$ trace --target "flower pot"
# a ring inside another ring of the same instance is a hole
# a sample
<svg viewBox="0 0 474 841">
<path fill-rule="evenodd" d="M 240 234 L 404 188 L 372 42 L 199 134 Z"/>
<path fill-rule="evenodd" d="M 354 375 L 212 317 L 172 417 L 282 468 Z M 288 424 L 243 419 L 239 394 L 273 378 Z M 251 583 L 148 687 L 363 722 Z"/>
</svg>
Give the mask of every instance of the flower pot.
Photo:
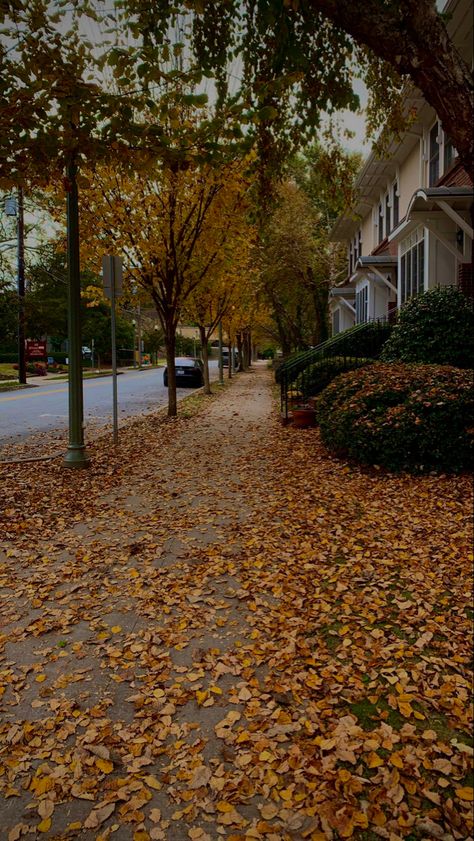
<svg viewBox="0 0 474 841">
<path fill-rule="evenodd" d="M 294 408 L 292 412 L 292 423 L 293 427 L 298 428 L 314 427 L 316 422 L 315 412 L 314 408 L 307 406 L 309 407 L 302 407 Z"/>
</svg>

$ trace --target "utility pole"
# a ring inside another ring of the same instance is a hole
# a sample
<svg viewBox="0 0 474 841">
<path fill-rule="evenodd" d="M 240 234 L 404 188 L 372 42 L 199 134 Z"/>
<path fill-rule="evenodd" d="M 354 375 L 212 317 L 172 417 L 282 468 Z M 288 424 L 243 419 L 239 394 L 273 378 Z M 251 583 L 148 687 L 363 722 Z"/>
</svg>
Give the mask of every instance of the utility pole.
<svg viewBox="0 0 474 841">
<path fill-rule="evenodd" d="M 71 160 L 67 166 L 68 191 L 67 196 L 67 255 L 68 277 L 68 366 L 69 406 L 69 442 L 64 461 L 65 466 L 73 468 L 84 468 L 89 462 L 84 445 L 83 410 L 82 355 L 81 320 L 80 311 L 81 306 L 79 240 L 79 212 L 78 208 L 77 169 L 75 162 Z"/>
<path fill-rule="evenodd" d="M 18 191 L 17 220 L 18 262 L 18 269 L 17 273 L 18 281 L 18 378 L 20 384 L 26 384 L 25 336 L 25 279 L 24 238 L 24 203 L 23 188 L 19 186 Z"/>
</svg>

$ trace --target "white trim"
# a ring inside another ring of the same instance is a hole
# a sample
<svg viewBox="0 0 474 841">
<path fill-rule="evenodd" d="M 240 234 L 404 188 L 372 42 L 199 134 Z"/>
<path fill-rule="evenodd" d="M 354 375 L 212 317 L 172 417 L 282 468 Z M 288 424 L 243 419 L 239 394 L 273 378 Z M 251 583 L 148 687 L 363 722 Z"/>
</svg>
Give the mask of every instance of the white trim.
<svg viewBox="0 0 474 841">
<path fill-rule="evenodd" d="M 440 241 L 442 245 L 446 248 L 454 255 L 456 259 L 462 262 L 465 260 L 464 254 L 460 250 L 441 234 L 431 222 L 432 221 L 427 220 L 424 224 L 427 229 Z"/>
<path fill-rule="evenodd" d="M 341 303 L 345 304 L 350 310 L 353 314 L 354 316 L 356 313 L 356 311 L 354 307 L 346 300 L 344 298 L 340 298 L 339 301 Z"/>
<path fill-rule="evenodd" d="M 474 239 L 474 230 L 448 203 L 443 200 L 439 199 L 434 199 L 435 203 L 443 210 L 445 214 L 451 218 L 467 235 L 471 240 Z"/>
<path fill-rule="evenodd" d="M 387 287 L 397 295 L 398 294 L 397 289 L 379 270 L 379 269 L 372 265 L 371 269 L 383 282 Z"/>
</svg>

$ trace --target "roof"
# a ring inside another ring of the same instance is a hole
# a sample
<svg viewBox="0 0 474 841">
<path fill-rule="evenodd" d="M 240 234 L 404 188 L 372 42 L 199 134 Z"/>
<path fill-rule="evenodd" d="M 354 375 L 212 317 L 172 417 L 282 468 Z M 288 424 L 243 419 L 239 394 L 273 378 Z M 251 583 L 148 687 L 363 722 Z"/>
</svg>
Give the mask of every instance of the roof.
<svg viewBox="0 0 474 841">
<path fill-rule="evenodd" d="M 364 268 L 372 266 L 378 267 L 383 266 L 393 266 L 397 265 L 397 257 L 393 255 L 387 254 L 388 255 L 363 256 L 358 259 L 356 264 L 356 268 Z"/>
<path fill-rule="evenodd" d="M 420 213 L 439 214 L 447 213 L 472 239 L 472 229 L 467 221 L 459 213 L 470 211 L 474 198 L 474 187 L 455 186 L 451 187 L 441 186 L 428 188 L 421 188 L 417 189 L 410 200 L 405 218 L 400 223 L 390 234 L 389 241 L 399 240 L 402 235 L 406 235 L 413 228 L 420 223 Z"/>
</svg>

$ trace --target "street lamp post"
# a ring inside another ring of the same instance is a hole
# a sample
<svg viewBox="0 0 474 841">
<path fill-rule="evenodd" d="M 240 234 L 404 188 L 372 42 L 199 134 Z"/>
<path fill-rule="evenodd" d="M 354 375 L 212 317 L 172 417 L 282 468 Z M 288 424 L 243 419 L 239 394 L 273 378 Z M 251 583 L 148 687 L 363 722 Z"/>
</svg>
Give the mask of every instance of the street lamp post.
<svg viewBox="0 0 474 841">
<path fill-rule="evenodd" d="M 85 450 L 83 420 L 82 357 L 81 324 L 81 300 L 80 277 L 78 193 L 76 176 L 78 171 L 76 165 L 72 160 L 67 167 L 68 190 L 67 195 L 67 256 L 68 278 L 68 376 L 69 408 L 69 439 L 68 448 L 64 461 L 65 467 L 84 468 L 90 463 Z"/>
<path fill-rule="evenodd" d="M 18 379 L 20 384 L 26 384 L 25 332 L 25 264 L 24 253 L 25 249 L 24 240 L 24 201 L 23 188 L 19 187 L 17 198 L 11 197 L 7 198 L 5 202 L 5 212 L 7 216 L 15 216 L 17 219 L 17 281 L 18 303 Z"/>
</svg>

